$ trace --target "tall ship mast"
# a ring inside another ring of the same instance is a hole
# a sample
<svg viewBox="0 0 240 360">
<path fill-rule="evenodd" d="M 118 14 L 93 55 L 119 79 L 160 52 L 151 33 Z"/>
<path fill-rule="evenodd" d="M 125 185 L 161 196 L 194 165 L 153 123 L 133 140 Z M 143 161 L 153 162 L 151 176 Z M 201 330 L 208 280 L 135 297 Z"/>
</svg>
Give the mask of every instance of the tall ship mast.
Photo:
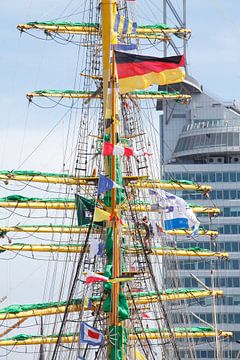
<svg viewBox="0 0 240 360">
<path fill-rule="evenodd" d="M 137 1 L 90 0 L 77 6 L 76 14 L 82 13 L 82 21 L 68 21 L 64 18 L 52 21 L 35 21 L 17 25 L 20 32 L 74 46 L 78 48 L 77 74 L 73 89 L 58 90 L 50 89 L 29 91 L 27 95 L 30 105 L 52 103 L 56 106 L 61 104 L 66 110 L 63 118 L 68 120 L 62 172 L 18 169 L 0 171 L 0 180 L 6 192 L 0 199 L 1 210 L 10 213 L 8 221 L 1 220 L 0 230 L 2 241 L 0 248 L 4 257 L 8 252 L 38 260 L 46 260 L 48 265 L 43 302 L 20 304 L 10 304 L 0 310 L 3 329 L 0 338 L 0 347 L 4 354 L 12 353 L 16 359 L 24 352 L 24 358 L 49 359 L 110 360 L 181 359 L 180 351 L 183 346 L 188 348 L 191 359 L 196 359 L 197 339 L 209 338 L 217 349 L 217 358 L 220 359 L 222 343 L 233 334 L 219 328 L 216 320 L 212 325 L 200 319 L 201 326 L 191 327 L 189 303 L 208 296 L 214 302 L 216 297 L 223 296 L 223 290 L 205 284 L 191 273 L 199 287 L 185 289 L 179 280 L 178 265 L 175 272 L 170 274 L 171 286 L 167 288 L 164 279 L 169 263 L 179 264 L 178 258 L 227 259 L 228 253 L 211 251 L 200 247 L 182 248 L 174 240 L 176 235 L 182 238 L 208 236 L 213 239 L 218 233 L 200 226 L 197 214 L 205 214 L 212 218 L 220 214 L 220 209 L 189 204 L 177 195 L 178 191 L 197 192 L 209 196 L 211 189 L 208 185 L 174 179 L 166 181 L 160 179 L 158 132 L 155 126 L 154 114 L 157 100 L 165 104 L 169 101 L 187 105 L 191 96 L 180 91 L 169 91 L 171 84 L 181 83 L 184 79 L 185 56 L 179 52 L 167 57 L 166 47 L 173 44 L 174 36 L 187 42 L 191 31 L 183 26 L 173 27 L 167 24 L 139 24 L 136 15 Z M 170 8 L 171 1 L 164 1 L 165 13 L 167 4 Z M 159 90 L 158 86 L 167 86 L 166 90 Z M 175 309 L 173 318 L 169 304 Z M 17 217 L 25 217 L 20 223 Z M 179 311 L 179 322 L 175 316 Z"/>
</svg>

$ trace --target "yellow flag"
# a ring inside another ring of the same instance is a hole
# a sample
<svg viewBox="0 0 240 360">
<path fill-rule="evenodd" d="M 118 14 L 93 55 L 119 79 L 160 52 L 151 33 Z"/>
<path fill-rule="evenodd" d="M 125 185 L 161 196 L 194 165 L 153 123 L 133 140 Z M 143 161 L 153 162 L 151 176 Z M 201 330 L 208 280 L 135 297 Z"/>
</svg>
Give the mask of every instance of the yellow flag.
<svg viewBox="0 0 240 360">
<path fill-rule="evenodd" d="M 140 352 L 136 349 L 135 350 L 135 359 L 138 360 L 146 360 L 145 356 Z"/>
<path fill-rule="evenodd" d="M 87 308 L 88 307 L 89 299 L 87 296 L 85 296 L 84 301 L 84 308 Z"/>
<path fill-rule="evenodd" d="M 97 207 L 95 207 L 94 215 L 93 220 L 95 222 L 100 222 L 106 220 L 110 220 L 110 213 L 103 210 Z"/>
</svg>

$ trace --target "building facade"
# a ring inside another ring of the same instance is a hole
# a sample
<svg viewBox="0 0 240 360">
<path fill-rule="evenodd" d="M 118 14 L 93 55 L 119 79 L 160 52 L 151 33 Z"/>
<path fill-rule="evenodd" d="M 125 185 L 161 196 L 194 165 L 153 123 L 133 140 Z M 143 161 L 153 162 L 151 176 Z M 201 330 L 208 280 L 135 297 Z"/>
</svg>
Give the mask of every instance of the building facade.
<svg viewBox="0 0 240 360">
<path fill-rule="evenodd" d="M 212 324 L 216 321 L 220 329 L 235 332 L 230 342 L 221 345 L 221 359 L 235 359 L 240 358 L 240 345 L 235 341 L 240 339 L 240 199 L 240 112 L 234 102 L 226 103 L 206 94 L 193 78 L 187 78 L 186 82 L 174 86 L 171 90 L 179 90 L 183 93 L 191 93 L 192 99 L 190 103 L 184 105 L 173 101 L 166 104 L 159 102 L 158 109 L 163 111 L 160 117 L 160 132 L 162 175 L 165 179 L 191 180 L 198 183 L 203 183 L 211 185 L 213 189 L 208 199 L 200 193 L 193 193 L 182 191 L 177 193 L 188 202 L 200 205 L 215 206 L 221 208 L 221 215 L 214 219 L 202 216 L 198 217 L 202 226 L 207 229 L 219 230 L 219 236 L 215 239 L 203 236 L 175 239 L 177 246 L 186 248 L 197 246 L 202 248 L 220 251 L 228 251 L 230 260 L 202 259 L 193 260 L 181 258 L 178 265 L 181 282 L 184 287 L 202 287 L 189 273 L 195 274 L 204 284 L 210 287 L 221 288 L 224 292 L 224 297 L 216 300 L 213 304 L 213 300 L 206 298 L 192 304 L 189 309 L 197 316 L 190 315 L 192 325 L 205 325 L 200 319 L 208 324 Z M 198 341 L 195 355 L 197 359 L 216 359 L 216 348 L 210 340 Z M 192 357 L 182 348 L 181 353 L 181 359 L 188 359 Z M 213 305 L 216 309 L 216 317 L 213 319 Z M 166 275 L 166 285 L 169 279 Z"/>
</svg>

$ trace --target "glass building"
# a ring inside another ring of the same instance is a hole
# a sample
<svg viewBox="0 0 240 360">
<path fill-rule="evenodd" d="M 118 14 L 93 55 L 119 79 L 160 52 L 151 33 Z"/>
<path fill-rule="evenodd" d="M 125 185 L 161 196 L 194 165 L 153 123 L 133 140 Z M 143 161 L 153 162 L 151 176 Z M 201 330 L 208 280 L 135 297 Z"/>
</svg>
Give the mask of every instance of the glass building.
<svg viewBox="0 0 240 360">
<path fill-rule="evenodd" d="M 188 104 L 182 104 L 172 101 L 165 103 L 159 101 L 157 107 L 161 110 L 160 121 L 160 132 L 162 175 L 166 179 L 182 179 L 211 185 L 213 189 L 208 199 L 200 193 L 192 193 L 184 190 L 177 193 L 188 202 L 200 205 L 215 206 L 221 209 L 221 214 L 213 220 L 203 216 L 198 217 L 205 229 L 217 229 L 220 234 L 215 240 L 202 236 L 193 239 L 180 237 L 176 238 L 177 246 L 187 248 L 194 246 L 213 250 L 229 252 L 229 260 L 203 259 L 193 260 L 181 258 L 178 264 L 172 263 L 172 267 L 177 266 L 183 286 L 188 287 L 202 287 L 190 274 L 194 274 L 209 287 L 221 288 L 224 292 L 224 297 L 215 301 L 216 315 L 213 319 L 213 300 L 206 298 L 192 304 L 189 309 L 198 317 L 190 315 L 192 325 L 204 325 L 199 318 L 206 323 L 213 324 L 215 320 L 221 330 L 233 331 L 234 335 L 230 342 L 222 346 L 221 359 L 237 359 L 240 346 L 236 341 L 240 339 L 240 199 L 240 111 L 234 101 L 230 102 L 221 101 L 205 93 L 202 88 L 193 78 L 188 77 L 184 83 L 172 85 L 170 90 L 179 90 L 183 93 L 191 94 L 193 100 Z M 204 341 L 198 340 L 196 348 L 196 359 L 216 359 L 216 350 L 210 340 Z M 190 355 L 182 348 L 181 353 L 181 359 L 191 359 Z M 166 274 L 166 285 L 169 280 Z"/>
</svg>

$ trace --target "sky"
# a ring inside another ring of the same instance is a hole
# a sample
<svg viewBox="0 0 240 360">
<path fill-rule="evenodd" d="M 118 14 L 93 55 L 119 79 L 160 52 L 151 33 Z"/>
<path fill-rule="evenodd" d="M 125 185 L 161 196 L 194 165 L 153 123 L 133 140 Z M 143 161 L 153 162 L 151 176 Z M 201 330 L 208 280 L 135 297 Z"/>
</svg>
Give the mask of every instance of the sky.
<svg viewBox="0 0 240 360">
<path fill-rule="evenodd" d="M 74 12 L 81 1 L 71 0 L 73 1 L 60 0 L 56 3 L 52 0 L 43 0 L 39 2 L 31 0 L 23 0 L 19 2 L 15 0 L 1 2 L 0 8 L 2 16 L 1 27 L 1 50 L 0 54 L 1 94 L 0 102 L 1 114 L 0 128 L 3 140 L 0 144 L 0 168 L 15 168 L 19 166 L 34 166 L 37 161 L 42 170 L 52 169 L 51 159 L 46 155 L 51 144 L 56 144 L 52 149 L 52 155 L 55 159 L 55 170 L 60 171 L 62 166 L 62 153 L 57 150 L 63 140 L 66 124 L 63 120 L 54 132 L 47 139 L 41 147 L 42 153 L 38 151 L 26 162 L 22 163 L 34 148 L 34 144 L 45 137 L 46 133 L 51 130 L 63 110 L 61 107 L 47 109 L 43 111 L 32 105 L 28 106 L 25 95 L 28 91 L 46 88 L 73 88 L 76 65 L 77 46 L 62 46 L 52 41 L 43 41 L 19 32 L 16 28 L 17 23 L 25 22 L 33 19 L 37 20 L 59 18 L 64 14 Z M 239 69 L 240 57 L 239 42 L 240 28 L 237 15 L 240 9 L 240 4 L 238 0 L 200 0 L 187 1 L 187 27 L 192 28 L 192 35 L 188 43 L 188 62 L 190 74 L 196 78 L 210 94 L 213 94 L 221 99 L 240 101 L 239 82 L 240 78 Z M 154 0 L 149 1 L 149 7 L 146 7 L 146 1 L 138 0 L 136 4 L 140 23 L 161 22 L 161 2 Z M 177 8 L 181 5 L 181 0 L 174 0 Z M 70 4 L 67 9 L 63 10 L 66 4 Z M 172 19 L 170 16 L 167 22 L 172 23 Z M 13 143 L 18 152 L 13 151 Z"/>
<path fill-rule="evenodd" d="M 240 32 L 240 26 L 236 15 L 240 9 L 240 2 L 236 0 L 218 0 L 198 1 L 194 0 L 192 1 L 187 1 L 187 11 L 188 25 L 192 30 L 192 35 L 188 45 L 189 51 L 189 61 L 192 74 L 209 92 L 223 99 L 230 100 L 234 99 L 239 102 L 240 98 L 239 82 L 240 78 L 239 66 L 240 58 L 239 38 Z"/>
<path fill-rule="evenodd" d="M 25 34 L 20 35 L 16 29 L 16 25 L 27 21 L 57 18 L 78 8 L 81 1 L 53 0 L 10 0 L 0 2 L 0 10 L 2 17 L 0 27 L 1 48 L 0 53 L 0 76 L 1 82 L 0 111 L 0 169 L 36 169 L 44 171 L 62 171 L 63 167 L 64 149 L 63 145 L 66 140 L 66 130 L 68 119 L 64 117 L 66 109 L 59 107 L 44 109 L 28 104 L 25 95 L 28 91 L 47 88 L 56 89 L 73 88 L 76 65 L 77 46 L 68 46 L 42 41 Z M 239 22 L 240 4 L 239 0 L 187 0 L 187 26 L 192 29 L 192 35 L 188 45 L 188 61 L 190 73 L 199 81 L 208 92 L 215 95 L 221 99 L 240 101 L 239 78 L 240 51 L 239 44 L 240 27 Z M 0 260 L 0 270 L 3 275 L 0 281 L 0 299 L 7 294 L 8 298 L 2 305 L 20 302 L 33 302 L 41 300 L 47 270 L 46 263 L 32 259 L 19 258 L 8 261 L 1 255 Z M 148 2 L 150 7 L 146 7 L 146 1 L 136 0 L 136 6 L 140 8 L 139 12 L 140 22 L 161 22 L 161 18 L 160 1 L 152 0 Z M 10 360 L 25 359 L 25 355 L 16 355 L 12 353 L 6 358 Z M 7 221 L 1 211 L 0 216 L 0 224 L 5 225 Z M 64 11 L 64 6 L 69 3 L 71 7 Z M 0 194 L 5 194 L 4 189 L 0 189 Z"/>
</svg>

